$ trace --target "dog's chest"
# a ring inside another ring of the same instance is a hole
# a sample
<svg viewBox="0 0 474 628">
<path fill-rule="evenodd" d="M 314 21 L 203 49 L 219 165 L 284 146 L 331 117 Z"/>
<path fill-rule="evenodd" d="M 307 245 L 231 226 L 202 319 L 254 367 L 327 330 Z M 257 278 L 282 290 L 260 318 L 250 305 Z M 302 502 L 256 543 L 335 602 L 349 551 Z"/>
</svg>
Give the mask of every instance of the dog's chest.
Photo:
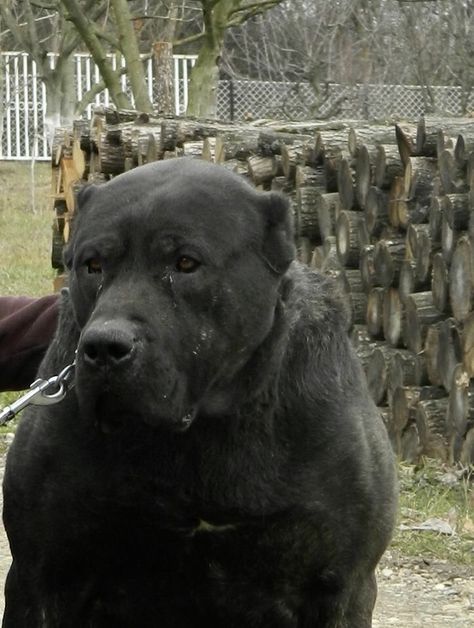
<svg viewBox="0 0 474 628">
<path fill-rule="evenodd" d="M 108 452 L 102 458 L 89 456 L 87 463 L 76 460 L 60 472 L 56 469 L 47 504 L 43 503 L 45 510 L 56 513 L 55 524 L 50 527 L 52 537 L 64 538 L 63 545 L 77 554 L 74 560 L 82 561 L 83 548 L 89 548 L 98 565 L 107 565 L 113 573 L 138 571 L 141 579 L 148 572 L 159 579 L 161 572 L 179 574 L 180 579 L 199 572 L 202 579 L 220 583 L 236 578 L 253 581 L 255 577 L 255 560 L 265 564 L 291 561 L 289 544 L 284 550 L 285 558 L 276 548 L 291 537 L 290 525 L 280 513 L 285 510 L 275 471 L 271 469 L 264 474 L 251 472 L 252 457 L 219 465 L 201 461 L 201 456 L 191 464 L 189 456 L 163 456 L 162 460 L 142 455 L 124 455 L 113 464 L 113 459 Z"/>
<path fill-rule="evenodd" d="M 275 518 L 247 521 L 238 517 L 226 521 L 185 515 L 183 510 L 165 514 L 162 508 L 127 507 L 109 504 L 102 514 L 102 520 L 88 521 L 74 540 L 63 538 L 62 546 L 69 550 L 62 554 L 73 582 L 77 574 L 82 574 L 80 586 L 85 585 L 100 612 L 115 613 L 118 608 L 120 617 L 132 617 L 137 608 L 142 608 L 145 618 L 160 613 L 165 627 L 168 614 L 175 619 L 183 614 L 183 626 L 195 627 L 196 599 L 199 609 L 211 620 L 221 600 L 242 598 L 242 602 L 254 597 L 254 612 L 258 615 L 260 603 L 266 612 L 275 607 L 275 627 L 281 612 L 291 617 L 299 602 L 299 597 L 307 579 L 310 567 L 300 547 L 295 549 L 296 530 L 290 520 Z M 58 565 L 61 572 L 65 566 Z"/>
</svg>

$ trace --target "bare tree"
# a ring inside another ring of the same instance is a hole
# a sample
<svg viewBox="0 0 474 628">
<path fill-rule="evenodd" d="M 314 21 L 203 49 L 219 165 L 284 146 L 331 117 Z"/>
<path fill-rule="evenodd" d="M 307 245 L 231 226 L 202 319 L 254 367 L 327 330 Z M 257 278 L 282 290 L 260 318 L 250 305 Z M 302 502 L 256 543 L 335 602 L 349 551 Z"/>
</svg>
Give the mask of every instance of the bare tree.
<svg viewBox="0 0 474 628">
<path fill-rule="evenodd" d="M 46 85 L 46 123 L 50 136 L 55 127 L 69 124 L 74 116 L 74 90 L 72 86 L 73 75 L 71 66 L 73 53 L 81 41 L 72 25 L 67 22 L 64 13 L 56 2 L 26 1 L 20 4 L 9 0 L 0 0 L 0 15 L 11 37 L 21 50 L 27 51 L 36 64 L 38 75 Z M 103 8 L 97 6 L 96 0 L 87 0 L 87 9 L 92 17 L 97 19 Z M 49 56 L 49 52 L 56 53 L 53 57 Z"/>
<path fill-rule="evenodd" d="M 192 72 L 189 87 L 188 114 L 200 117 L 212 117 L 216 116 L 217 96 L 217 86 L 219 75 L 219 65 L 224 44 L 224 39 L 227 29 L 243 24 L 247 20 L 254 16 L 265 12 L 281 3 L 284 0 L 199 0 L 202 8 L 203 29 L 199 35 L 200 40 L 200 47 L 197 60 Z"/>
</svg>

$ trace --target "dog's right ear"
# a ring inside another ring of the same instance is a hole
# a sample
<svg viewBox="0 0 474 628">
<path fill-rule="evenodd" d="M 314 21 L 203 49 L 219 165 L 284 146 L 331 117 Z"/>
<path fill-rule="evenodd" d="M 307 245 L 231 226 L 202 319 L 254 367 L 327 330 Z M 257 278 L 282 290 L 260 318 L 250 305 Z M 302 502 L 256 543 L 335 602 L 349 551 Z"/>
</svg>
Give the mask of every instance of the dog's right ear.
<svg viewBox="0 0 474 628">
<path fill-rule="evenodd" d="M 71 269 L 73 260 L 73 249 L 74 233 L 82 215 L 87 212 L 88 209 L 91 205 L 91 199 L 95 194 L 97 186 L 93 184 L 86 184 L 77 192 L 76 197 L 75 210 L 71 222 L 71 230 L 68 242 L 63 252 L 63 260 L 66 268 Z"/>
<path fill-rule="evenodd" d="M 90 203 L 90 198 L 94 195 L 97 188 L 96 184 L 86 184 L 78 190 L 76 197 L 76 206 L 75 211 L 84 212 L 87 208 Z"/>
<path fill-rule="evenodd" d="M 275 192 L 268 192 L 260 195 L 261 202 L 263 202 L 264 210 L 263 212 L 265 223 L 266 232 L 262 250 L 263 258 L 271 269 L 278 274 L 284 274 L 295 257 L 294 233 L 293 228 L 293 220 L 290 211 L 289 202 L 287 198 L 280 194 Z"/>
</svg>

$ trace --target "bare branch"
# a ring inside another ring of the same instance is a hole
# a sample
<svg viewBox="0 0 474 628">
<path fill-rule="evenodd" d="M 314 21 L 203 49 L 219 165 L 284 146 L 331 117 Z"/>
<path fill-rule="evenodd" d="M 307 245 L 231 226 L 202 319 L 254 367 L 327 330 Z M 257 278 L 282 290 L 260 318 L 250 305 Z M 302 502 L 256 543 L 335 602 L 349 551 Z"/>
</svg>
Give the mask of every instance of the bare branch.
<svg viewBox="0 0 474 628">
<path fill-rule="evenodd" d="M 176 47 L 195 42 L 200 40 L 205 36 L 205 32 L 203 30 L 202 32 L 174 41 L 173 42 L 173 46 Z"/>
<path fill-rule="evenodd" d="M 39 0 L 30 0 L 30 4 L 37 7 L 42 9 L 56 11 L 58 10 L 58 6 L 57 2 L 46 2 Z"/>
<path fill-rule="evenodd" d="M 80 115 L 85 110 L 88 105 L 92 103 L 95 97 L 100 93 L 106 89 L 106 83 L 102 80 L 93 85 L 82 97 L 81 101 L 77 103 L 75 110 L 76 115 Z M 120 76 L 126 73 L 127 71 L 126 67 L 123 67 L 116 71 Z"/>
</svg>

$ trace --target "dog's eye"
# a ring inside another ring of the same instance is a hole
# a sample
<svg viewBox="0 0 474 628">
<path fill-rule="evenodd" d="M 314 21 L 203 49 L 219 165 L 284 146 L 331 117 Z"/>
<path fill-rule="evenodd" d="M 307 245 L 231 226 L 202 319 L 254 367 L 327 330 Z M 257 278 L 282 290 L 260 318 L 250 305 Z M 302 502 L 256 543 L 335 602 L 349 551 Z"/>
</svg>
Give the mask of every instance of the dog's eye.
<svg viewBox="0 0 474 628">
<path fill-rule="evenodd" d="M 200 266 L 200 262 L 190 257 L 186 256 L 181 256 L 176 263 L 176 268 L 179 272 L 188 273 L 192 273 Z"/>
<path fill-rule="evenodd" d="M 100 261 L 96 258 L 91 259 L 86 262 L 88 273 L 91 274 L 101 273 L 102 271 L 102 266 Z"/>
</svg>

